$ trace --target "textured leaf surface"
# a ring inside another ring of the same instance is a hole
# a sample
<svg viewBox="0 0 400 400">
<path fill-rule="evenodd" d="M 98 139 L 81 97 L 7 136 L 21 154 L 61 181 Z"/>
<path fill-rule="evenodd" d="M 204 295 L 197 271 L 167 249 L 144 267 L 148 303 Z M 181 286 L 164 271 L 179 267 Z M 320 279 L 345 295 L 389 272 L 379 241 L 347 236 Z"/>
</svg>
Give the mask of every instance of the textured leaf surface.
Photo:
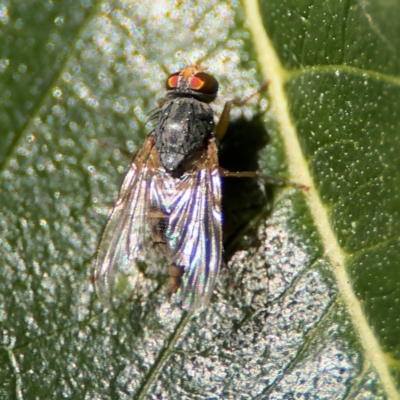
<svg viewBox="0 0 400 400">
<path fill-rule="evenodd" d="M 243 5 L 233 2 L 131 2 L 39 1 L 0 2 L 1 151 L 0 322 L 0 398 L 177 398 L 188 399 L 221 398 L 395 398 L 399 380 L 399 280 L 398 240 L 400 236 L 398 78 L 399 6 L 395 3 L 278 1 L 262 2 L 259 12 L 252 2 Z M 230 273 L 223 269 L 210 307 L 204 314 L 189 316 L 167 300 L 166 268 L 155 267 L 143 274 L 143 285 L 133 294 L 121 286 L 121 296 L 114 308 L 103 310 L 93 291 L 91 276 L 96 247 L 129 160 L 118 148 L 137 149 L 149 130 L 145 117 L 158 103 L 167 73 L 183 67 L 187 61 L 203 60 L 222 85 L 215 111 L 220 113 L 225 99 L 250 96 L 269 78 L 271 108 L 267 111 L 267 99 L 253 101 L 233 114 L 237 120 L 222 147 L 221 161 L 229 168 L 240 168 L 240 157 L 253 156 L 243 169 L 259 166 L 265 174 L 288 177 L 310 185 L 308 192 L 291 187 L 269 187 L 256 182 L 226 182 L 226 234 Z M 322 219 L 314 211 L 322 209 Z"/>
</svg>

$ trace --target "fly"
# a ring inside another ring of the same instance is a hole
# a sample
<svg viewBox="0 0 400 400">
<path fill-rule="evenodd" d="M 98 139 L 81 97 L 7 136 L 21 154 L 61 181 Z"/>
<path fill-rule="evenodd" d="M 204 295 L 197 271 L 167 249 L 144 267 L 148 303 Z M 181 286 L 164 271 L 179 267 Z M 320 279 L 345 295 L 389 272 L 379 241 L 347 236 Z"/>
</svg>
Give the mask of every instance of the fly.
<svg viewBox="0 0 400 400">
<path fill-rule="evenodd" d="M 217 140 L 223 137 L 227 129 L 232 102 L 227 102 L 217 126 L 214 121 L 214 114 L 209 104 L 218 96 L 218 81 L 198 66 L 190 66 L 169 76 L 166 82 L 167 97 L 152 116 L 155 125 L 129 167 L 122 184 L 117 201 L 110 216 L 100 243 L 95 269 L 95 285 L 98 296 L 105 304 L 109 302 L 114 275 L 122 262 L 130 266 L 146 260 L 154 242 L 162 249 L 168 261 L 169 294 L 177 293 L 184 309 L 199 309 L 207 306 L 211 298 L 222 263 L 222 247 L 221 177 L 226 176 L 256 176 L 255 172 L 231 173 L 219 168 Z"/>
</svg>

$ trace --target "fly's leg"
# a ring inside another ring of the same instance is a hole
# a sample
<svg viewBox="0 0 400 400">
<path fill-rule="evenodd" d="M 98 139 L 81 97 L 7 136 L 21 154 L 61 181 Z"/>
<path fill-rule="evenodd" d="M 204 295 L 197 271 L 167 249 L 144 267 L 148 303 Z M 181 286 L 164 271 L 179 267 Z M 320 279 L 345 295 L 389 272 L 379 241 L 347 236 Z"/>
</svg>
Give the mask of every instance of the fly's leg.
<svg viewBox="0 0 400 400">
<path fill-rule="evenodd" d="M 175 293 L 177 292 L 181 285 L 183 273 L 184 273 L 183 268 L 180 267 L 173 264 L 168 267 L 169 283 L 169 291 L 168 295 L 170 296 Z"/>
<path fill-rule="evenodd" d="M 104 148 L 110 148 L 119 150 L 121 153 L 127 156 L 132 157 L 134 158 L 136 155 L 138 151 L 133 152 L 135 153 L 130 152 L 127 148 L 121 146 L 117 146 L 109 141 L 105 139 L 100 139 L 102 140 L 96 140 L 99 145 Z"/>
<path fill-rule="evenodd" d="M 237 99 L 226 102 L 223 111 L 216 127 L 216 135 L 219 140 L 223 139 L 227 131 L 229 124 L 230 117 L 230 113 L 232 106 L 236 106 L 240 107 L 244 105 L 257 95 L 263 91 L 267 89 L 269 83 L 267 80 L 260 88 L 260 89 L 245 99 L 241 100 Z M 232 172 L 225 169 L 219 167 L 219 170 L 222 177 L 247 178 L 260 178 L 271 183 L 279 185 L 287 185 L 299 188 L 303 190 L 309 190 L 308 186 L 292 181 L 281 178 L 278 178 L 270 176 L 262 175 L 257 171 L 246 171 Z"/>
<path fill-rule="evenodd" d="M 267 80 L 260 88 L 260 89 L 255 92 L 248 97 L 243 100 L 237 99 L 232 100 L 225 103 L 224 108 L 221 115 L 216 127 L 216 134 L 217 138 L 221 141 L 224 137 L 227 131 L 229 125 L 230 117 L 230 113 L 232 106 L 242 107 L 257 95 L 267 89 L 269 83 Z"/>
<path fill-rule="evenodd" d="M 309 187 L 305 185 L 292 181 L 281 178 L 273 177 L 261 174 L 257 171 L 241 171 L 235 172 L 227 171 L 226 169 L 219 167 L 219 170 L 221 177 L 246 178 L 259 178 L 265 181 L 271 182 L 271 183 L 279 185 L 287 185 L 291 186 L 296 187 L 303 190 L 309 190 Z"/>
<path fill-rule="evenodd" d="M 147 218 L 150 229 L 151 236 L 154 244 L 158 245 L 162 250 L 164 254 L 167 254 L 167 247 L 166 230 L 168 226 L 168 216 L 161 211 L 153 210 L 150 209 L 148 213 L 148 218 Z"/>
<path fill-rule="evenodd" d="M 225 177 L 244 178 L 260 178 L 260 174 L 256 171 L 244 171 L 232 172 L 225 169 L 219 166 L 219 170 L 221 177 L 227 178 Z"/>
<path fill-rule="evenodd" d="M 168 220 L 169 216 L 164 212 L 150 207 L 150 210 L 148 216 L 148 221 L 153 242 L 160 247 L 165 255 L 168 255 L 168 247 L 167 243 L 166 232 L 168 225 Z M 169 288 L 168 297 L 177 292 L 181 285 L 181 280 L 183 273 L 183 268 L 177 266 L 173 264 L 168 267 L 169 283 Z"/>
</svg>

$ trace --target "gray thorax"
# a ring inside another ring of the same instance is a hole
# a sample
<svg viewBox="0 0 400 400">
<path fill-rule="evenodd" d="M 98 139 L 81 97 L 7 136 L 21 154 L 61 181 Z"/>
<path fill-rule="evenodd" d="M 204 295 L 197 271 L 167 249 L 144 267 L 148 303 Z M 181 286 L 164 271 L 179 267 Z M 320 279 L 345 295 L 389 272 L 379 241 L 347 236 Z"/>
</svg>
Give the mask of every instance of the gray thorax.
<svg viewBox="0 0 400 400">
<path fill-rule="evenodd" d="M 191 154 L 205 146 L 205 141 L 214 135 L 215 130 L 215 126 L 212 109 L 209 105 L 194 98 L 188 97 L 177 97 L 168 100 L 162 105 L 159 111 L 159 119 L 154 128 L 155 145 L 158 151 L 162 165 L 169 172 L 174 172 L 186 161 Z"/>
</svg>

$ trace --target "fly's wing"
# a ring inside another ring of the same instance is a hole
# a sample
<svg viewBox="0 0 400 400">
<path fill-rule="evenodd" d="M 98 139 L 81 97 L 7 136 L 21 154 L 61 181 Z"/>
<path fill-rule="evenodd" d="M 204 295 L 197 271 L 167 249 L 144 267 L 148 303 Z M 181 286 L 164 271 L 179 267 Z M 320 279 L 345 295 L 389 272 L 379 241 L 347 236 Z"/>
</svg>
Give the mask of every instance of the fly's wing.
<svg viewBox="0 0 400 400">
<path fill-rule="evenodd" d="M 151 152 L 154 140 L 150 135 L 130 165 L 123 182 L 119 194 L 118 199 L 110 216 L 100 243 L 95 268 L 95 283 L 96 291 L 100 299 L 105 305 L 109 305 L 114 275 L 117 269 L 125 269 L 134 274 L 131 267 L 136 261 L 145 260 L 151 242 L 149 229 L 146 220 L 148 205 L 152 203 L 151 198 L 162 204 L 162 194 L 157 185 L 153 185 L 152 181 L 157 179 L 157 169 L 151 167 Z"/>
<path fill-rule="evenodd" d="M 171 253 L 171 264 L 182 268 L 184 272 L 182 278 L 181 286 L 178 292 L 182 302 L 182 306 L 185 310 L 202 308 L 207 305 L 211 297 L 222 262 L 222 225 L 221 202 L 221 179 L 217 163 L 215 142 L 210 142 L 208 152 L 212 153 L 208 160 L 193 171 L 186 173 L 176 185 L 176 193 L 172 205 L 167 236 Z"/>
</svg>

